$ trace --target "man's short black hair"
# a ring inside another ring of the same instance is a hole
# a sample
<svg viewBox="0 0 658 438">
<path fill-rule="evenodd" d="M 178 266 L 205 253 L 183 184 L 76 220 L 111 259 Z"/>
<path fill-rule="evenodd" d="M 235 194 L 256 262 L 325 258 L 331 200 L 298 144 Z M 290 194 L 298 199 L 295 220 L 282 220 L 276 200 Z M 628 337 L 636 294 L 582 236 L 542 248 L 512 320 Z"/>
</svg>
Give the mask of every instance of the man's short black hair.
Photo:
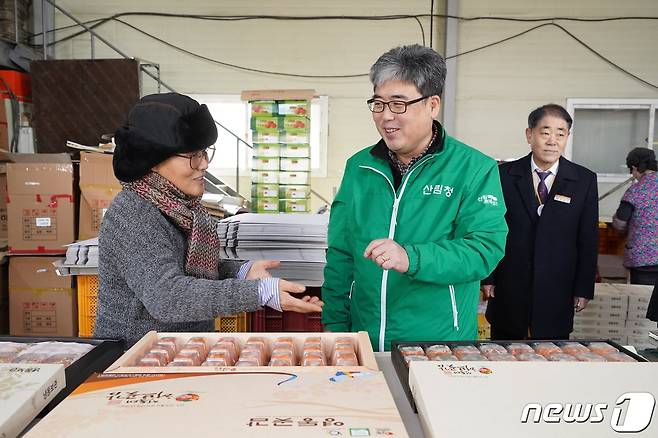
<svg viewBox="0 0 658 438">
<path fill-rule="evenodd" d="M 547 104 L 535 109 L 529 114 L 528 119 L 528 128 L 532 129 L 535 128 L 541 119 L 548 115 L 556 117 L 561 118 L 566 121 L 568 125 L 568 129 L 572 129 L 571 128 L 573 121 L 571 117 L 564 107 L 556 104 L 550 103 L 552 104 Z"/>
</svg>

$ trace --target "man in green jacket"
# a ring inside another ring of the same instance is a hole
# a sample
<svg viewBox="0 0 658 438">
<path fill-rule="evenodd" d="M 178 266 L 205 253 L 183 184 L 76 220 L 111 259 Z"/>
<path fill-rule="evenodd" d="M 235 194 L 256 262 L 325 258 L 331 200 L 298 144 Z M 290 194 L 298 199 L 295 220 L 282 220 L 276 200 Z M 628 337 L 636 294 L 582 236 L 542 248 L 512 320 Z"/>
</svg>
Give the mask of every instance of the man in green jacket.
<svg viewBox="0 0 658 438">
<path fill-rule="evenodd" d="M 332 205 L 329 227 L 329 244 L 322 297 L 325 303 L 322 318 L 325 329 L 332 332 L 367 330 L 376 351 L 390 350 L 391 340 L 468 340 L 477 338 L 477 309 L 480 281 L 492 271 L 503 256 L 507 232 L 504 203 L 497 166 L 494 160 L 449 136 L 435 119 L 439 113 L 446 70 L 443 58 L 433 50 L 419 45 L 396 47 L 380 57 L 369 71 L 375 93 L 367 103 L 382 139 L 376 144 L 359 151 L 348 160 L 340 188 Z"/>
</svg>

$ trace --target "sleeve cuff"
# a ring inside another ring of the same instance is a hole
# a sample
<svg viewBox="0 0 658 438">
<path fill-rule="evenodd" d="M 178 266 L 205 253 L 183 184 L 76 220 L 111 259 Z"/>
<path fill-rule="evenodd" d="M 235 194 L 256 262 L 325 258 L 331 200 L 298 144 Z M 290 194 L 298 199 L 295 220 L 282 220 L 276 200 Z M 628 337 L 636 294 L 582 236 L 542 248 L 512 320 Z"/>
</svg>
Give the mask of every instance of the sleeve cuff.
<svg viewBox="0 0 658 438">
<path fill-rule="evenodd" d="M 242 280 L 246 279 L 246 277 L 253 264 L 253 261 L 248 261 L 241 265 L 241 266 L 237 274 L 236 278 Z"/>
<path fill-rule="evenodd" d="M 405 275 L 413 276 L 418 272 L 419 268 L 419 258 L 416 250 L 413 245 L 405 245 L 403 248 L 405 249 L 409 262 L 409 267 Z"/>
<path fill-rule="evenodd" d="M 259 304 L 262 306 L 266 306 L 274 309 L 280 312 L 282 311 L 280 302 L 279 285 L 279 278 L 267 278 L 259 280 L 258 294 L 259 292 Z"/>
</svg>

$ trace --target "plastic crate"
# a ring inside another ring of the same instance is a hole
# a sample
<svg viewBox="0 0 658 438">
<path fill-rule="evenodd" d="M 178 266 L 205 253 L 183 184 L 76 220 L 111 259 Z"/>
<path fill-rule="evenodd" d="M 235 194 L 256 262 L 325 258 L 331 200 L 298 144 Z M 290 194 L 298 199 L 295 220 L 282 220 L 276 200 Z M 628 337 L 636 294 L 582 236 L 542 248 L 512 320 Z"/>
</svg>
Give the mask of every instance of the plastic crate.
<svg viewBox="0 0 658 438">
<path fill-rule="evenodd" d="M 219 317 L 215 319 L 215 331 L 220 332 L 227 332 L 231 333 L 240 332 L 248 332 L 250 328 L 250 318 L 246 312 L 243 312 L 236 315 L 231 316 Z"/>
<path fill-rule="evenodd" d="M 295 312 L 279 312 L 273 309 L 268 308 L 251 313 L 251 330 L 254 332 L 323 332 L 323 327 L 321 321 L 321 313 L 317 312 L 303 314 Z"/>
<path fill-rule="evenodd" d="M 490 329 L 491 330 L 489 322 L 487 320 L 485 315 L 478 313 L 477 318 L 478 326 L 477 330 L 478 334 L 477 340 L 486 340 L 490 339 L 491 335 Z"/>
<path fill-rule="evenodd" d="M 93 337 L 96 318 L 97 302 L 98 290 L 99 284 L 98 275 L 78 275 L 77 280 L 78 312 L 78 317 L 79 337 Z"/>
<path fill-rule="evenodd" d="M 626 243 L 625 235 L 617 231 L 610 225 L 606 223 L 599 223 L 599 239 L 598 250 L 599 254 L 623 255 L 625 243 Z"/>
</svg>

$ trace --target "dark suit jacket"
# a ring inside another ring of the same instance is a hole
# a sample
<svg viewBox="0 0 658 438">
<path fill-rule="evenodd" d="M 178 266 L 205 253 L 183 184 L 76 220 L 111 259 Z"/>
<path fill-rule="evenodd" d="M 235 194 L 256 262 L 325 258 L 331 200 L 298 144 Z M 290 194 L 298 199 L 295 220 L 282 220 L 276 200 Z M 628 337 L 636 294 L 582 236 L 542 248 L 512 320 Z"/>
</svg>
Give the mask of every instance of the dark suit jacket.
<svg viewBox="0 0 658 438">
<path fill-rule="evenodd" d="M 507 210 L 506 219 L 509 229 L 505 256 L 490 277 L 482 283 L 495 285 L 494 298 L 490 299 L 486 316 L 492 326 L 504 332 L 518 335 L 519 340 L 525 338 L 529 327 L 534 338 L 549 338 L 570 333 L 573 329 L 573 297 L 593 298 L 598 246 L 598 197 L 596 173 L 560 157 L 558 172 L 540 217 L 537 213 L 538 202 L 534 190 L 529 155 L 518 160 L 502 164 L 500 168 L 500 176 Z M 556 195 L 570 198 L 569 203 L 556 200 Z"/>
</svg>

